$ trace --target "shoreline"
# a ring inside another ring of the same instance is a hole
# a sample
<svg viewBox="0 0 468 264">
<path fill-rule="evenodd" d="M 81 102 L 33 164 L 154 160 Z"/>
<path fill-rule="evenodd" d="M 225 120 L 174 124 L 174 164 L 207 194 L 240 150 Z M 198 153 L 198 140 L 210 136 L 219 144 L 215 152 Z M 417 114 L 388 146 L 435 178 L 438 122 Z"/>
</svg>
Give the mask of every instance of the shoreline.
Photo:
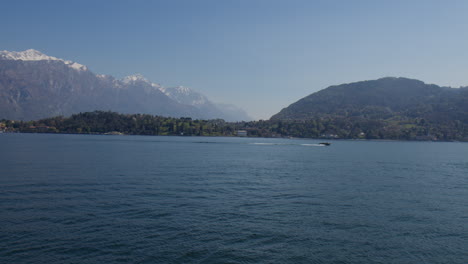
<svg viewBox="0 0 468 264">
<path fill-rule="evenodd" d="M 224 135 L 220 136 L 210 135 L 157 135 L 135 134 L 127 134 L 123 133 L 119 134 L 99 133 L 61 133 L 39 132 L 2 132 L 1 134 L 37 134 L 60 135 L 88 135 L 111 136 L 145 136 L 178 137 L 198 137 L 221 138 L 223 137 L 228 138 L 240 138 L 253 139 L 257 138 L 262 139 L 278 139 L 301 140 L 306 140 L 329 141 L 351 141 L 374 142 L 428 142 L 439 143 L 437 142 L 446 143 L 468 143 L 468 141 L 446 140 L 415 140 L 393 139 L 351 139 L 339 138 L 329 139 L 325 138 L 287 137 L 260 137 L 244 136 L 240 136 L 230 135 L 232 136 Z"/>
</svg>

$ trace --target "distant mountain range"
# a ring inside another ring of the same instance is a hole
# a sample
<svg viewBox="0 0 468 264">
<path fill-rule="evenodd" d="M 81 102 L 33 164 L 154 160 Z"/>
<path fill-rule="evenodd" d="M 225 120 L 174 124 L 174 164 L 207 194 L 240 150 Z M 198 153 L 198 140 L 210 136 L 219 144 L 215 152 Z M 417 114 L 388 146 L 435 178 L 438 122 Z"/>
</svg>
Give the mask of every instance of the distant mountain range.
<svg viewBox="0 0 468 264">
<path fill-rule="evenodd" d="M 415 139 L 468 140 L 468 87 L 455 88 L 443 87 L 413 79 L 388 77 L 379 79 L 332 86 L 305 97 L 285 108 L 275 115 L 267 122 L 253 122 L 242 128 L 258 135 L 305 137 L 357 138 L 380 139 Z M 194 119 L 223 119 L 227 121 L 251 120 L 246 113 L 235 106 L 213 103 L 204 95 L 186 87 L 165 87 L 153 82 L 138 74 L 128 76 L 119 80 L 111 76 L 94 74 L 85 66 L 78 63 L 49 56 L 34 50 L 27 50 L 22 52 L 0 51 L 0 119 L 19 120 L 34 120 L 62 115 L 67 116 L 82 112 L 89 112 L 98 110 L 119 112 L 125 114 L 147 114 L 171 117 L 190 117 Z"/>
<path fill-rule="evenodd" d="M 220 120 L 195 121 L 185 118 L 165 118 L 146 115 L 126 115 L 105 111 L 98 111 L 73 115 L 69 118 L 58 117 L 28 122 L 14 122 L 10 121 L 0 122 L 0 131 L 13 132 L 84 133 L 114 133 L 152 135 L 194 135 L 227 136 L 237 135 L 237 131 L 244 130 L 248 136 L 271 137 L 299 137 L 329 139 L 368 139 L 468 141 L 468 87 L 456 88 L 441 87 L 406 78 L 382 78 L 382 79 L 332 86 L 308 96 L 292 104 L 275 115 L 271 119 L 247 122 L 224 122 Z M 207 102 L 205 97 L 193 93 L 184 87 L 164 88 L 149 82 L 141 76 L 135 75 L 117 81 L 108 77 L 95 77 L 115 84 L 113 89 L 121 92 L 116 95 L 112 92 L 113 97 L 118 103 L 131 101 L 148 103 L 144 100 L 165 102 L 158 104 L 172 110 L 174 104 L 193 108 L 176 108 L 180 111 L 191 111 L 197 109 L 206 113 L 217 106 Z M 18 93 L 16 98 L 32 96 L 39 97 L 48 95 Z M 94 87 L 91 77 L 89 83 L 73 88 Z M 64 86 L 47 83 L 51 89 Z M 122 104 L 120 108 L 127 112 L 126 105 Z M 77 106 L 87 103 L 83 99 Z M 94 108 L 97 102 L 89 102 Z M 60 89 L 53 94 L 62 94 Z M 131 94 L 126 87 L 132 87 Z M 92 90 L 93 98 L 98 98 Z M 69 105 L 61 105 L 64 110 Z M 61 101 L 53 101 L 55 105 Z M 167 110 L 160 107 L 161 112 Z M 38 75 L 34 72 L 28 74 Z M 87 94 L 82 92 L 75 94 Z"/>
<path fill-rule="evenodd" d="M 99 110 L 109 110 L 124 113 L 142 113 L 173 117 L 190 117 L 196 119 L 223 119 L 230 121 L 252 120 L 243 110 L 231 105 L 217 104 L 211 101 L 205 96 L 187 87 L 164 87 L 148 80 L 139 74 L 128 76 L 120 80 L 111 76 L 94 74 L 85 66 L 75 62 L 69 61 L 46 55 L 38 51 L 31 49 L 20 52 L 0 51 L 0 119 L 25 120 L 30 120 L 61 115 L 68 116 L 75 113 Z"/>
<path fill-rule="evenodd" d="M 426 84 L 422 81 L 405 78 L 388 77 L 379 79 L 332 86 L 305 97 L 285 108 L 270 118 L 274 120 L 308 120 L 318 118 L 357 118 L 369 120 L 411 120 L 418 119 L 434 123 L 459 122 L 468 124 L 468 87 L 454 88 L 442 87 L 432 84 Z"/>
</svg>

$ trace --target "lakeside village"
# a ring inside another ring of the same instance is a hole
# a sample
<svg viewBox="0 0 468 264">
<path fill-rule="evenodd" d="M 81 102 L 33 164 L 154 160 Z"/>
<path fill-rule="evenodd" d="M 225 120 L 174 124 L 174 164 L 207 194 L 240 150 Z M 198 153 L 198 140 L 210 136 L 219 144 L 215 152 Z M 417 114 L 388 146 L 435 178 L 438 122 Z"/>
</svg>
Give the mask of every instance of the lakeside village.
<svg viewBox="0 0 468 264">
<path fill-rule="evenodd" d="M 369 139 L 430 141 L 468 141 L 467 133 L 446 127 L 429 126 L 426 122 L 424 127 L 407 122 L 389 124 L 382 121 L 378 121 L 331 119 L 318 119 L 303 121 L 264 120 L 245 122 L 226 122 L 220 119 L 212 120 L 193 120 L 189 118 L 174 118 L 155 116 L 143 114 L 120 114 L 112 112 L 96 111 L 77 114 L 69 117 L 58 117 L 48 118 L 36 121 L 24 121 L 0 120 L 0 133 L 46 133 L 79 134 L 124 135 L 153 135 L 176 136 L 207 136 L 285 138 L 345 139 L 358 139 L 362 140 Z"/>
<path fill-rule="evenodd" d="M 60 133 L 56 127 L 46 126 L 47 125 L 29 126 L 27 131 L 21 130 L 17 130 L 9 126 L 7 127 L 6 123 L 0 122 L 0 133 Z M 256 133 L 252 133 L 252 129 L 250 129 L 250 134 L 248 130 L 238 130 L 234 132 L 231 136 L 244 137 L 251 137 L 252 134 L 258 134 Z M 94 132 L 87 133 L 83 133 L 81 132 L 77 134 L 91 134 L 114 135 L 128 135 L 122 132 L 114 131 L 102 133 L 92 133 Z M 339 139 L 339 136 L 335 134 L 324 134 L 319 137 L 325 139 Z M 284 138 L 283 136 L 278 134 L 273 133 L 268 137 L 275 138 Z M 180 132 L 179 136 L 188 136 L 184 132 Z M 362 138 L 364 138 L 364 133 L 361 133 Z M 229 136 L 228 134 L 224 136 Z M 189 135 L 192 136 L 194 135 Z"/>
</svg>

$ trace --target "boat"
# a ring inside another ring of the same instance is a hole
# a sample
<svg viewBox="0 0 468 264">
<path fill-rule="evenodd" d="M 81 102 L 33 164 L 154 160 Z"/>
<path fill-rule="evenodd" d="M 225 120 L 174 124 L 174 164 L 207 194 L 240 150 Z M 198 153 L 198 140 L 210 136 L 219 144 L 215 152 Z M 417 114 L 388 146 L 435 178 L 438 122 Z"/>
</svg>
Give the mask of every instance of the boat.
<svg viewBox="0 0 468 264">
<path fill-rule="evenodd" d="M 322 142 L 320 143 L 318 144 L 320 145 L 325 146 L 329 146 L 332 144 L 328 142 Z"/>
</svg>

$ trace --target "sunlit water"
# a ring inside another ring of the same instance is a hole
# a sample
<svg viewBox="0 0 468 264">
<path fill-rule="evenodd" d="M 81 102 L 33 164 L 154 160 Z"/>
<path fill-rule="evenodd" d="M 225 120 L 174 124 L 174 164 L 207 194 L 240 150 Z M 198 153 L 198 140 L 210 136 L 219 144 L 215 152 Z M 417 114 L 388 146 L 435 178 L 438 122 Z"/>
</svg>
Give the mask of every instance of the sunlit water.
<svg viewBox="0 0 468 264">
<path fill-rule="evenodd" d="M 463 263 L 468 264 L 468 143 L 333 141 L 330 147 L 319 146 L 317 140 L 230 138 L 13 134 L 0 134 L 0 263 Z"/>
</svg>

